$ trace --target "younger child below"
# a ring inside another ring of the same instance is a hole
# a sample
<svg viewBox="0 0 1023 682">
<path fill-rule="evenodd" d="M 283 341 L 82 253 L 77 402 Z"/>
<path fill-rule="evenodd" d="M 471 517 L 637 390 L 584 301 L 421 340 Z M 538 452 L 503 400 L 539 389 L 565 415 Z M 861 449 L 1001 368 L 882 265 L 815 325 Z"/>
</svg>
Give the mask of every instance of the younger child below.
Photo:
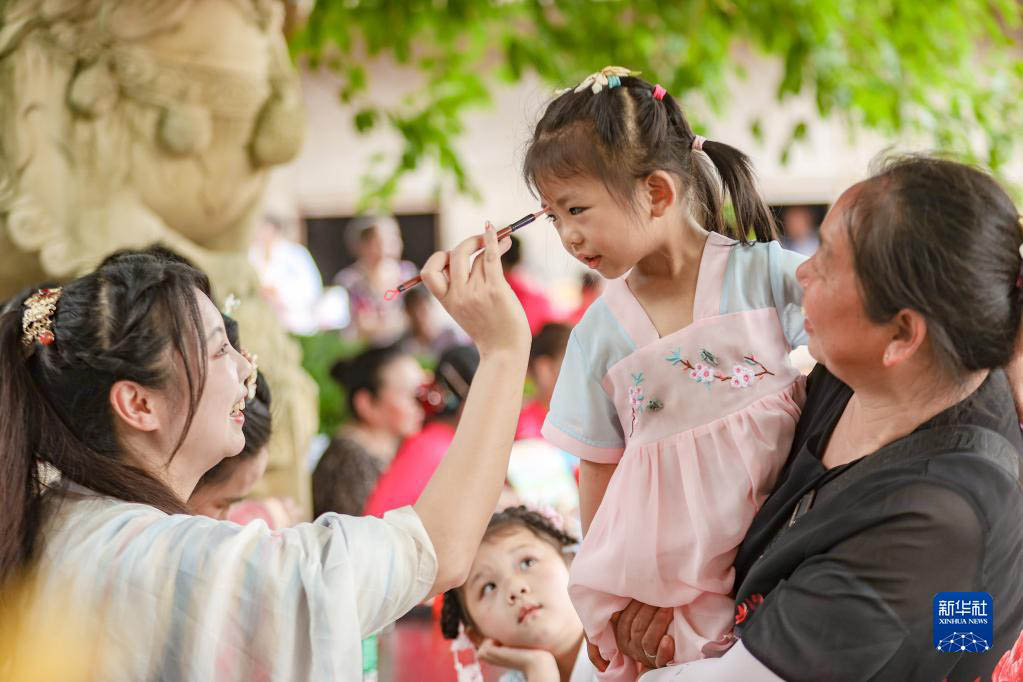
<svg viewBox="0 0 1023 682">
<path fill-rule="evenodd" d="M 597 678 L 583 646 L 583 628 L 568 596 L 568 565 L 578 541 L 563 531 L 559 518 L 520 506 L 505 509 L 492 517 L 464 585 L 445 593 L 440 627 L 446 639 L 454 639 L 464 633 L 476 647 L 478 659 L 514 671 L 501 676 L 501 682 L 588 682 Z"/>
</svg>

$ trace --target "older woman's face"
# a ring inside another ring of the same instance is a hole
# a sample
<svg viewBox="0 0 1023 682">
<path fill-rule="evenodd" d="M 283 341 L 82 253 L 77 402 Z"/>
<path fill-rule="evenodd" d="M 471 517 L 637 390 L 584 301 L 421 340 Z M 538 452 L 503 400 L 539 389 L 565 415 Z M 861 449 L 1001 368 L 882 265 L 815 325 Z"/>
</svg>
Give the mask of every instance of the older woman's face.
<svg viewBox="0 0 1023 682">
<path fill-rule="evenodd" d="M 809 337 L 809 350 L 816 360 L 822 363 L 833 373 L 847 383 L 854 384 L 863 373 L 880 370 L 884 351 L 891 339 L 888 329 L 871 321 L 867 316 L 855 271 L 846 215 L 850 202 L 863 185 L 856 185 L 842 195 L 829 212 L 821 226 L 819 250 L 797 269 L 797 278 L 804 291 L 805 326 Z"/>
</svg>

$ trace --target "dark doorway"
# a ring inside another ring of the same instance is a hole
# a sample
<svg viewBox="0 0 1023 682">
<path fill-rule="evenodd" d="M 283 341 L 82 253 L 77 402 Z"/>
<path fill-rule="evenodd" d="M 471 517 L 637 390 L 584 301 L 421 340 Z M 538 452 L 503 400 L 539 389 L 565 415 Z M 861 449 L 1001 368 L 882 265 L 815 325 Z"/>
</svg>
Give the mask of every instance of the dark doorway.
<svg viewBox="0 0 1023 682">
<path fill-rule="evenodd" d="M 352 216 L 323 217 L 306 218 L 307 245 L 320 271 L 325 285 L 331 285 L 337 272 L 354 261 L 354 256 L 347 249 L 345 237 L 345 227 Z M 395 214 L 404 244 L 402 258 L 412 262 L 421 268 L 431 254 L 437 250 L 437 238 L 438 222 L 436 213 L 424 213 L 420 214 Z"/>
</svg>

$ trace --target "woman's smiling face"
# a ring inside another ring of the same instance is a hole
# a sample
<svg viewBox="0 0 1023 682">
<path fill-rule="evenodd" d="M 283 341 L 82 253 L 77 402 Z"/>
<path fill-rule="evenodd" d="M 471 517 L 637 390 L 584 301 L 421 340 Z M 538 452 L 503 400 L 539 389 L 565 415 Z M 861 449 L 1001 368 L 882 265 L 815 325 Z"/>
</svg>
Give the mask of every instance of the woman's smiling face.
<svg viewBox="0 0 1023 682">
<path fill-rule="evenodd" d="M 206 353 L 206 375 L 203 390 L 187 434 L 177 456 L 204 460 L 191 462 L 204 472 L 224 458 L 238 454 L 245 446 L 243 431 L 244 415 L 242 410 L 247 392 L 245 381 L 251 370 L 251 363 L 228 341 L 221 314 L 206 294 L 196 291 L 197 301 L 206 337 L 200 341 L 202 350 Z M 176 409 L 170 420 L 176 433 L 181 433 L 187 412 L 187 399 L 172 402 Z M 182 386 L 178 389 L 187 395 L 187 388 Z"/>
</svg>

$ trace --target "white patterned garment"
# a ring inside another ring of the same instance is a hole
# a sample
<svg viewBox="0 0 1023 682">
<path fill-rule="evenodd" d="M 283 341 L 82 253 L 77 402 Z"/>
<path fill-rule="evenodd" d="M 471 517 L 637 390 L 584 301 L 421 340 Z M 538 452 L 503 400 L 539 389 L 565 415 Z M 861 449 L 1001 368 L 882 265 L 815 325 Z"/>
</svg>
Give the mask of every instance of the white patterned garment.
<svg viewBox="0 0 1023 682">
<path fill-rule="evenodd" d="M 168 515 L 146 505 L 125 503 L 78 488 L 51 509 L 38 548 L 39 600 L 59 594 L 76 614 L 84 617 L 103 659 L 99 678 L 106 682 L 159 680 L 163 682 L 229 680 L 297 682 L 303 680 L 361 680 L 361 640 L 397 619 L 426 597 L 436 578 L 437 562 L 433 546 L 418 516 L 410 506 L 390 512 L 383 519 L 325 514 L 316 521 L 273 532 L 260 520 L 244 526 L 198 516 Z"/>
</svg>

